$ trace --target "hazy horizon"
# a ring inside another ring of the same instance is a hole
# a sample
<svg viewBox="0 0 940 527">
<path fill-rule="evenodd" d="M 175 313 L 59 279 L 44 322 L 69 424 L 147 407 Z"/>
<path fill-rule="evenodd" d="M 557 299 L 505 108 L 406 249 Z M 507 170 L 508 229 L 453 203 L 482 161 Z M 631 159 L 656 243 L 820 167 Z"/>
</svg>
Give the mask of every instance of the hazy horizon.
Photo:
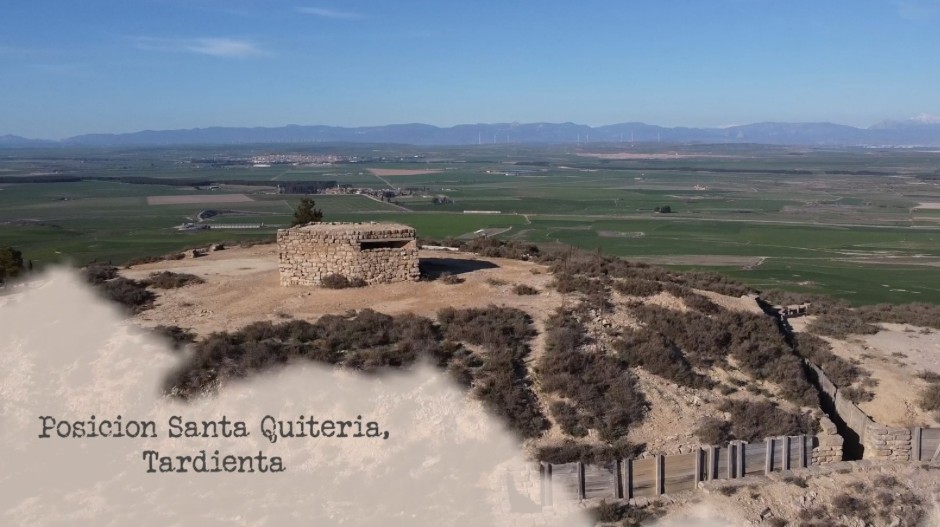
<svg viewBox="0 0 940 527">
<path fill-rule="evenodd" d="M 65 137 L 52 138 L 48 137 L 27 137 L 16 134 L 4 134 L 0 133 L 0 137 L 6 135 L 34 140 L 41 140 L 61 141 L 76 137 L 91 135 L 116 135 L 133 134 L 143 132 L 167 132 L 197 130 L 206 130 L 218 128 L 255 129 L 275 129 L 291 127 L 314 127 L 321 126 L 352 129 L 359 128 L 372 128 L 417 125 L 428 125 L 446 129 L 463 126 L 533 125 L 538 124 L 553 125 L 572 124 L 578 126 L 587 126 L 595 129 L 620 125 L 640 124 L 668 128 L 709 129 L 724 129 L 766 123 L 803 125 L 818 124 L 828 124 L 850 126 L 863 130 L 870 126 L 892 120 L 886 119 L 867 126 L 856 126 L 824 121 L 789 122 L 781 121 L 765 121 L 749 123 L 737 123 L 721 126 L 688 126 L 678 125 L 670 127 L 651 122 L 628 121 L 615 123 L 607 123 L 594 125 L 569 121 L 563 122 L 536 121 L 530 122 L 521 122 L 503 121 L 483 123 L 472 122 L 449 125 L 437 125 L 416 121 L 395 123 L 369 124 L 354 126 L 347 126 L 316 123 L 289 123 L 278 125 L 262 126 L 248 125 L 242 126 L 234 125 L 226 126 L 210 125 L 173 129 L 164 129 L 150 128 L 118 132 L 100 132 L 92 131 Z M 940 117 L 928 114 L 922 114 L 901 121 L 913 121 L 928 122 L 932 124 L 940 124 Z"/>
<path fill-rule="evenodd" d="M 0 38 L 0 73 L 6 81 L 0 88 L 0 133 L 40 139 L 60 139 L 83 134 L 222 127 L 277 127 L 291 124 L 351 127 L 418 122 L 443 127 L 474 123 L 577 123 L 591 126 L 635 122 L 671 127 L 714 128 L 765 122 L 827 122 L 865 128 L 879 122 L 940 114 L 940 67 L 940 4 L 939 0 L 886 0 L 776 3 L 759 0 L 711 0 L 699 3 L 594 1 L 587 4 L 525 0 L 507 5 L 451 4 L 414 0 L 404 5 L 368 0 L 334 0 L 329 2 L 237 0 L 147 0 L 131 4 L 97 0 L 78 4 L 62 1 L 6 6 L 4 36 Z"/>
</svg>

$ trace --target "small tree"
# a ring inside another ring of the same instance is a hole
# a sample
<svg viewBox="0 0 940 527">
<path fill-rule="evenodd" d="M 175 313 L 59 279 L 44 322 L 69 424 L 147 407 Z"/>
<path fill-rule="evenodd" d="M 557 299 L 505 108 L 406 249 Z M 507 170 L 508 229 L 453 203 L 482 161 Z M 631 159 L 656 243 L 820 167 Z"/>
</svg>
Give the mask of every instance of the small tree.
<svg viewBox="0 0 940 527">
<path fill-rule="evenodd" d="M 13 278 L 19 275 L 24 266 L 24 264 L 21 252 L 10 246 L 0 247 L 0 283 L 4 282 L 7 278 Z"/>
<path fill-rule="evenodd" d="M 315 202 L 309 198 L 302 198 L 299 205 L 295 211 L 293 220 L 291 225 L 292 227 L 296 226 L 305 225 L 309 223 L 320 222 L 323 220 L 323 215 L 321 210 L 315 208 Z"/>
</svg>

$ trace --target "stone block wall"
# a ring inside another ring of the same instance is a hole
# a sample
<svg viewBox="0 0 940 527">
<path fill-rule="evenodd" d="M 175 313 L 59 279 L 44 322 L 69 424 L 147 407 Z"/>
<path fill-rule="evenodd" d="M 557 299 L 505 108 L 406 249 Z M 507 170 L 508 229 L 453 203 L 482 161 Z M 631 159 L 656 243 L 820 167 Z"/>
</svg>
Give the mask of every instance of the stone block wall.
<svg viewBox="0 0 940 527">
<path fill-rule="evenodd" d="M 912 434 L 910 429 L 889 427 L 872 422 L 868 426 L 866 430 L 864 444 L 865 449 L 863 458 L 882 461 L 910 461 L 912 450 Z"/>
<path fill-rule="evenodd" d="M 820 421 L 822 432 L 816 436 L 812 453 L 811 465 L 823 465 L 835 463 L 843 461 L 843 450 L 844 438 L 838 432 L 836 425 L 827 417 L 822 417 Z"/>
<path fill-rule="evenodd" d="M 403 225 L 386 225 L 322 223 L 278 231 L 280 282 L 282 286 L 305 285 L 320 285 L 323 278 L 329 275 L 338 274 L 350 279 L 361 279 L 370 284 L 416 281 L 420 278 L 418 252 L 414 229 Z"/>
</svg>

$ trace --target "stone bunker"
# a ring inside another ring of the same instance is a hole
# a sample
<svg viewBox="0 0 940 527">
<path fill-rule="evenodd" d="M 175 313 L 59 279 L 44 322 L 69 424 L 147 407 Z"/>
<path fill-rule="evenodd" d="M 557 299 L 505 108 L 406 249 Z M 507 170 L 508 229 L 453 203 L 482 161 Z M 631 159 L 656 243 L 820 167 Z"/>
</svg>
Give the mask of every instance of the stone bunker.
<svg viewBox="0 0 940 527">
<path fill-rule="evenodd" d="M 417 281 L 420 276 L 417 242 L 414 229 L 405 225 L 365 223 L 316 223 L 278 231 L 280 282 L 282 286 L 303 285 L 320 285 L 323 278 L 334 274 L 341 275 L 348 279 L 361 279 L 370 284 L 388 283 L 406 281 Z"/>
</svg>

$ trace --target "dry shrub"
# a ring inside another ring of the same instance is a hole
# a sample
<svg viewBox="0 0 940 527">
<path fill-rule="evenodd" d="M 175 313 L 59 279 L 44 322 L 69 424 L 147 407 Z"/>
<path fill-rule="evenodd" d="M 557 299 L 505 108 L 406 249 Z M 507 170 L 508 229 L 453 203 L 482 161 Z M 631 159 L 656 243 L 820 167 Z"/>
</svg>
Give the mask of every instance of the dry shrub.
<svg viewBox="0 0 940 527">
<path fill-rule="evenodd" d="M 881 322 L 903 324 L 940 329 L 940 305 L 923 303 L 911 303 L 899 305 L 883 304 L 859 307 L 858 311 L 862 319 L 870 323 L 876 323 Z"/>
<path fill-rule="evenodd" d="M 96 288 L 99 294 L 107 300 L 120 304 L 124 309 L 133 314 L 138 313 L 151 307 L 156 296 L 153 292 L 147 290 L 147 283 L 129 279 L 118 276 L 117 269 L 112 266 L 104 264 L 92 264 L 83 270 L 85 280 Z"/>
<path fill-rule="evenodd" d="M 518 284 L 513 287 L 513 292 L 517 295 L 523 296 L 528 295 L 536 295 L 539 293 L 538 289 L 532 287 L 524 284 Z"/>
<path fill-rule="evenodd" d="M 613 343 L 613 349 L 617 351 L 619 357 L 630 366 L 639 366 L 653 374 L 683 386 L 710 388 L 713 384 L 710 380 L 694 372 L 691 365 L 681 350 L 665 337 L 646 328 L 627 332 L 623 338 L 619 339 Z"/>
<path fill-rule="evenodd" d="M 405 315 L 395 318 L 368 309 L 343 315 L 325 315 L 313 324 L 299 319 L 276 324 L 266 321 L 250 324 L 239 331 L 213 333 L 195 344 L 193 356 L 167 380 L 167 391 L 185 399 L 197 394 L 217 380 L 247 377 L 288 363 L 294 360 L 306 360 L 339 365 L 372 373 L 383 368 L 398 368 L 410 366 L 421 355 L 427 356 L 439 364 L 449 362 L 460 350 L 440 346 L 438 330 L 430 320 L 412 315 Z"/>
<path fill-rule="evenodd" d="M 807 313 L 818 317 L 807 327 L 807 331 L 821 335 L 842 339 L 851 334 L 874 334 L 880 330 L 868 322 L 871 317 L 863 316 L 863 311 L 853 309 L 849 302 L 822 295 L 814 294 L 789 292 L 780 290 L 768 290 L 761 295 L 764 300 L 773 304 L 782 305 L 809 303 Z"/>
<path fill-rule="evenodd" d="M 807 326 L 807 331 L 818 334 L 840 339 L 844 339 L 853 334 L 865 335 L 878 333 L 879 328 L 866 322 L 856 312 L 849 310 L 844 311 L 821 314 Z"/>
<path fill-rule="evenodd" d="M 192 274 L 182 273 L 176 273 L 167 271 L 152 273 L 144 282 L 150 287 L 161 289 L 174 289 L 196 284 L 201 284 L 205 282 L 202 278 Z"/>
<path fill-rule="evenodd" d="M 932 384 L 923 389 L 920 396 L 919 405 L 924 411 L 931 412 L 940 412 L 940 384 Z"/>
<path fill-rule="evenodd" d="M 619 521 L 625 517 L 629 509 L 625 504 L 614 502 L 609 502 L 603 498 L 598 505 L 588 510 L 589 514 L 593 517 L 595 521 L 602 523 L 613 523 Z"/>
<path fill-rule="evenodd" d="M 86 266 L 83 270 L 83 274 L 86 281 L 91 284 L 98 284 L 118 277 L 118 272 L 117 268 L 107 264 L 97 263 Z"/>
<path fill-rule="evenodd" d="M 566 439 L 560 443 L 538 447 L 535 454 L 536 459 L 543 462 L 555 464 L 561 464 L 579 462 L 590 464 L 599 464 L 621 459 L 630 459 L 639 454 L 641 448 L 622 439 L 611 444 L 594 444 Z"/>
<path fill-rule="evenodd" d="M 715 314 L 723 310 L 719 306 L 704 296 L 694 292 L 691 288 L 675 284 L 667 284 L 664 288 L 667 292 L 676 297 L 681 299 L 686 306 L 690 309 L 707 314 Z"/>
<path fill-rule="evenodd" d="M 730 429 L 731 427 L 730 423 L 718 418 L 709 416 L 705 418 L 697 429 L 692 433 L 704 443 L 710 445 L 720 445 L 725 444 L 730 441 L 732 437 Z"/>
<path fill-rule="evenodd" d="M 549 409 L 552 416 L 559 425 L 563 432 L 574 437 L 586 437 L 589 431 L 581 425 L 582 418 L 575 407 L 566 401 L 556 401 L 550 404 Z"/>
<path fill-rule="evenodd" d="M 726 365 L 728 356 L 733 357 L 744 371 L 756 380 L 767 380 L 779 385 L 783 398 L 802 406 L 818 406 L 818 394 L 807 378 L 802 362 L 785 340 L 778 327 L 769 316 L 724 310 L 710 316 L 695 312 L 682 313 L 655 305 L 638 305 L 633 308 L 633 315 L 650 330 L 659 333 L 682 350 L 691 365 L 704 368 Z"/>
<path fill-rule="evenodd" d="M 447 308 L 438 311 L 438 319 L 442 333 L 449 340 L 468 343 L 485 347 L 488 351 L 482 358 L 482 364 L 475 373 L 474 384 L 474 393 L 497 414 L 506 419 L 512 429 L 525 438 L 536 437 L 549 427 L 549 422 L 541 412 L 539 403 L 527 374 L 525 360 L 530 352 L 528 343 L 536 334 L 530 315 L 518 309 L 489 306 L 485 308 L 458 310 Z"/>
<path fill-rule="evenodd" d="M 729 486 L 724 486 L 716 488 L 715 491 L 722 495 L 727 497 L 733 495 L 737 493 L 740 487 L 736 486 L 728 485 Z"/>
<path fill-rule="evenodd" d="M 459 284 L 464 282 L 464 279 L 460 277 L 449 272 L 444 272 L 439 276 L 438 280 L 445 284 L 450 285 L 454 285 Z"/>
<path fill-rule="evenodd" d="M 720 410 L 731 415 L 730 430 L 731 439 L 753 442 L 761 441 L 766 438 L 793 435 L 812 434 L 816 432 L 818 428 L 816 421 L 811 416 L 785 411 L 769 401 L 756 402 L 732 400 L 727 400 L 720 406 Z"/>
<path fill-rule="evenodd" d="M 940 383 L 940 374 L 929 370 L 921 370 L 916 376 L 921 379 L 928 382 L 933 383 Z"/>
<path fill-rule="evenodd" d="M 338 274 L 330 274 L 321 278 L 320 285 L 325 288 L 330 289 L 344 289 L 349 287 L 349 280 L 345 276 Z"/>
<path fill-rule="evenodd" d="M 861 387 L 856 387 L 852 386 L 839 391 L 851 402 L 857 404 L 874 400 L 875 394 L 869 390 Z"/>
<path fill-rule="evenodd" d="M 141 257 L 137 258 L 127 261 L 124 265 L 125 268 L 129 268 L 134 266 L 160 262 L 166 260 L 167 258 L 163 256 L 149 256 L 145 257 Z"/>
<path fill-rule="evenodd" d="M 628 279 L 618 280 L 613 282 L 614 289 L 622 294 L 631 296 L 644 297 L 654 296 L 662 291 L 662 285 L 658 282 L 646 280 L 627 278 Z"/>
<path fill-rule="evenodd" d="M 446 238 L 442 240 L 437 240 L 430 238 L 419 238 L 418 244 L 456 248 L 462 251 L 475 253 L 485 257 L 502 258 L 522 260 L 536 259 L 540 257 L 540 252 L 538 246 L 513 240 L 504 240 L 493 238 L 478 238 L 468 241 L 463 241 L 452 238 Z"/>
<path fill-rule="evenodd" d="M 578 425 L 587 430 L 596 430 L 603 441 L 613 441 L 626 435 L 631 425 L 643 419 L 646 402 L 636 385 L 636 380 L 624 362 L 607 354 L 590 352 L 582 348 L 589 342 L 585 327 L 571 312 L 560 310 L 546 323 L 550 329 L 546 335 L 545 352 L 537 366 L 537 372 L 544 392 L 564 397 L 578 410 Z"/>
<path fill-rule="evenodd" d="M 178 350 L 191 343 L 195 342 L 196 338 L 196 334 L 189 330 L 176 326 L 159 325 L 152 329 L 155 333 L 169 341 L 173 350 Z"/>
<path fill-rule="evenodd" d="M 364 287 L 368 285 L 364 279 L 356 277 L 356 278 L 349 279 L 342 275 L 338 274 L 330 274 L 321 278 L 321 286 L 328 289 L 336 289 L 357 288 Z"/>
<path fill-rule="evenodd" d="M 793 334 L 793 345 L 798 354 L 805 358 L 824 371 L 827 377 L 838 387 L 848 387 L 868 375 L 850 362 L 834 354 L 828 342 L 818 336 L 806 333 Z"/>
<path fill-rule="evenodd" d="M 782 479 L 783 482 L 794 485 L 798 487 L 803 489 L 808 488 L 808 483 L 805 477 L 787 476 Z"/>
</svg>

